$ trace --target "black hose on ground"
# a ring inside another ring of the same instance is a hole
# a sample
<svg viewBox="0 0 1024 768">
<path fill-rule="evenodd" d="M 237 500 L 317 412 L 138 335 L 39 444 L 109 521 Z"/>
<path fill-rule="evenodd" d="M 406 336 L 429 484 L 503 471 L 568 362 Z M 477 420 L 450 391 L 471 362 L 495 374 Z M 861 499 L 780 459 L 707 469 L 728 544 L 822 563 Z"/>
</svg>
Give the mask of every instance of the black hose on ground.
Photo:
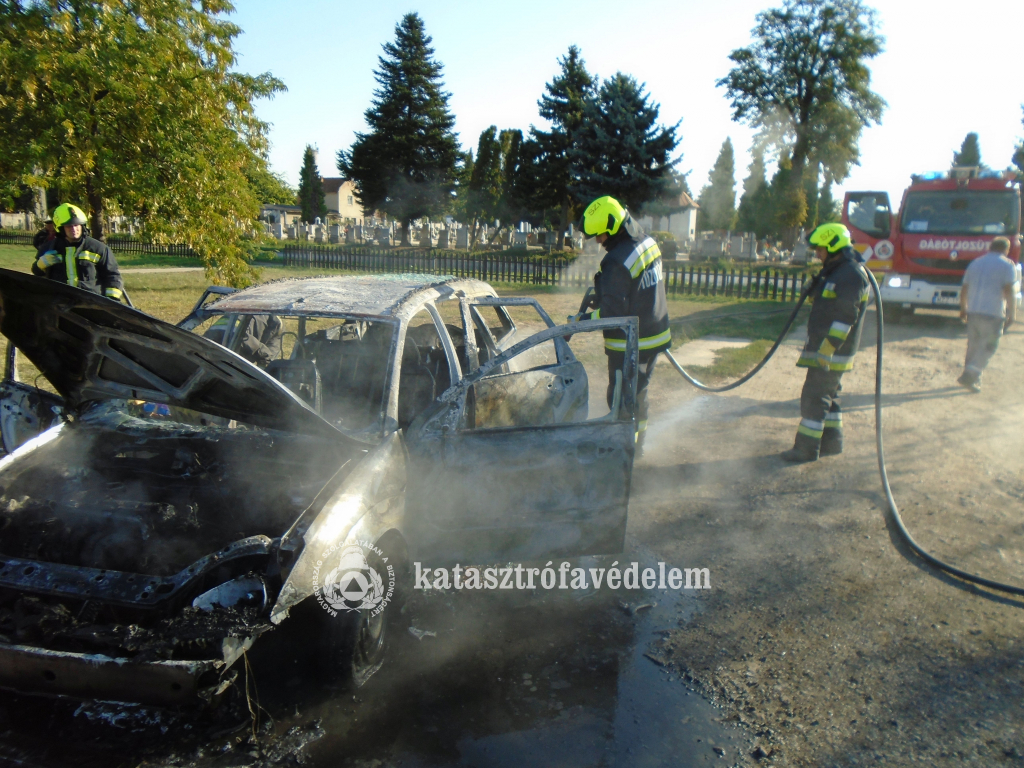
<svg viewBox="0 0 1024 768">
<path fill-rule="evenodd" d="M 728 391 L 738 387 L 754 377 L 767 363 L 775 353 L 787 335 L 807 297 L 819 278 L 817 274 L 802 292 L 796 305 L 789 317 L 782 331 L 771 348 L 762 360 L 750 371 L 738 380 L 730 384 L 719 387 L 712 387 L 704 384 L 693 377 L 683 368 L 668 350 L 663 353 L 680 374 L 686 380 L 693 386 L 703 391 L 714 393 L 719 393 Z"/>
<path fill-rule="evenodd" d="M 876 306 L 876 323 L 877 331 L 876 354 L 875 393 L 874 404 L 875 414 L 876 448 L 880 478 L 891 516 L 898 532 L 908 546 L 928 564 L 965 581 L 997 591 L 1024 596 L 1024 588 L 995 581 L 965 571 L 934 556 L 917 543 L 906 527 L 900 514 L 888 480 L 883 440 L 882 410 L 884 322 L 880 290 L 872 272 L 864 269 L 872 288 Z M 710 392 L 724 392 L 736 388 L 756 375 L 774 354 L 788 333 L 795 320 L 800 309 L 813 286 L 813 282 L 802 294 L 780 335 L 770 350 L 754 369 L 735 382 L 721 387 L 710 387 L 701 383 L 687 373 L 669 352 L 664 353 L 683 378 L 700 390 Z"/>
</svg>

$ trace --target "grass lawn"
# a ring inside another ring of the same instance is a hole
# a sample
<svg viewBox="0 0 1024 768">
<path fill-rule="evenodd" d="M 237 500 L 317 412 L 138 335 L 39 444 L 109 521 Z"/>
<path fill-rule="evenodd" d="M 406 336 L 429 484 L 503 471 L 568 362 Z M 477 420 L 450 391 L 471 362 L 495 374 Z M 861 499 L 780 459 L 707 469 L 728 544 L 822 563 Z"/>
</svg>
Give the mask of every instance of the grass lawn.
<svg viewBox="0 0 1024 768">
<path fill-rule="evenodd" d="M 724 352 L 711 367 L 694 368 L 694 373 L 705 378 L 731 378 L 742 374 L 760 359 L 781 330 L 793 305 L 770 301 L 743 301 L 730 298 L 693 296 L 668 299 L 668 310 L 672 319 L 673 347 L 710 334 L 752 339 L 750 346 Z M 202 272 L 153 272 L 139 271 L 124 273 L 125 287 L 137 309 L 175 324 L 186 316 L 209 283 Z M 582 289 L 551 286 L 492 283 L 500 296 L 531 296 L 536 298 L 557 324 L 578 312 Z M 124 267 L 198 266 L 197 260 L 153 255 L 118 254 L 118 263 Z M 0 245 L 0 267 L 28 272 L 35 252 L 29 247 Z M 300 277 L 326 274 L 321 268 L 304 269 L 265 265 L 261 276 L 264 281 L 290 277 Z M 536 324 L 536 314 L 531 310 L 512 310 L 512 316 L 528 330 Z M 19 361 L 19 378 L 23 381 L 34 381 L 39 373 L 23 356 Z M 6 340 L 0 339 L 1 349 L 6 351 Z M 333 270 L 329 275 L 336 276 L 344 273 Z"/>
</svg>

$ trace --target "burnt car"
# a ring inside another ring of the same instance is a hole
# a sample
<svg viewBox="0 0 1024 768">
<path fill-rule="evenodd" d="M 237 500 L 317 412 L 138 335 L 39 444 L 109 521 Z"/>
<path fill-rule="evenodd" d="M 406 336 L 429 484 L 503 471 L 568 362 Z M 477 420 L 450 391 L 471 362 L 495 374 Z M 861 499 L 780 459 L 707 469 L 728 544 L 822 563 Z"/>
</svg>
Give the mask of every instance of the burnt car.
<svg viewBox="0 0 1024 768">
<path fill-rule="evenodd" d="M 412 562 L 445 565 L 533 560 L 622 551 L 634 450 L 637 325 L 633 317 L 557 326 L 532 298 L 499 298 L 486 282 L 415 275 L 381 275 L 281 280 L 230 294 L 205 296 L 180 327 L 65 284 L 0 269 L 0 332 L 41 371 L 57 395 L 16 381 L 12 354 L 0 390 L 0 402 L 11 444 L 26 441 L 0 460 L 0 686 L 24 692 L 160 704 L 210 700 L 231 683 L 235 663 L 256 640 L 298 614 L 315 617 L 317 631 L 306 635 L 328 676 L 364 683 L 382 663 Z M 390 596 L 373 611 L 324 599 L 327 576 L 347 569 L 353 547 L 363 547 L 362 571 L 385 574 Z M 271 315 L 280 321 L 279 356 L 259 367 L 236 353 L 251 318 Z M 601 331 L 623 329 L 628 352 L 606 405 L 607 370 Z M 311 650 L 291 644 L 297 657 Z"/>
</svg>

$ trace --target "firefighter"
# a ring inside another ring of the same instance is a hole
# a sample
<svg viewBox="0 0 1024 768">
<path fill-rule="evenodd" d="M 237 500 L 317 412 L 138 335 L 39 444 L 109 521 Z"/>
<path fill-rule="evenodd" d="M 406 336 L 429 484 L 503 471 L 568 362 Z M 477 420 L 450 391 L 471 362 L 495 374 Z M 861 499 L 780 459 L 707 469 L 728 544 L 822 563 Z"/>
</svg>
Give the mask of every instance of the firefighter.
<svg viewBox="0 0 1024 768">
<path fill-rule="evenodd" d="M 37 250 L 37 254 L 41 250 L 49 250 L 49 244 L 57 237 L 57 232 L 52 218 L 47 218 L 44 222 L 44 228 L 38 232 L 33 238 L 33 247 Z"/>
<path fill-rule="evenodd" d="M 671 337 L 660 251 L 655 241 L 646 235 L 622 204 L 610 196 L 604 196 L 593 201 L 585 210 L 579 227 L 586 237 L 595 237 L 607 252 L 595 277 L 597 309 L 571 317 L 569 321 L 635 316 L 639 318 L 639 367 L 637 385 L 637 455 L 642 456 L 648 415 L 647 388 L 659 353 L 671 347 Z M 623 331 L 617 330 L 604 331 L 609 377 L 607 400 L 610 408 L 613 401 L 615 385 L 615 372 L 622 369 L 626 344 Z"/>
<path fill-rule="evenodd" d="M 84 226 L 87 221 L 84 212 L 76 206 L 66 203 L 56 207 L 52 218 L 57 231 L 56 239 L 38 257 L 32 267 L 32 274 L 46 277 L 105 296 L 119 302 L 123 296 L 123 283 L 116 260 L 107 245 L 85 234 Z"/>
<path fill-rule="evenodd" d="M 808 322 L 808 340 L 796 365 L 808 369 L 800 400 L 801 418 L 793 448 L 781 454 L 784 460 L 794 462 L 816 461 L 820 456 L 840 454 L 843 448 L 840 396 L 842 374 L 853 368 L 853 360 L 859 345 L 862 322 L 869 295 L 869 281 L 853 248 L 849 230 L 840 223 L 826 223 L 814 229 L 806 239 L 824 265 L 811 285 L 809 298 L 813 303 Z"/>
</svg>

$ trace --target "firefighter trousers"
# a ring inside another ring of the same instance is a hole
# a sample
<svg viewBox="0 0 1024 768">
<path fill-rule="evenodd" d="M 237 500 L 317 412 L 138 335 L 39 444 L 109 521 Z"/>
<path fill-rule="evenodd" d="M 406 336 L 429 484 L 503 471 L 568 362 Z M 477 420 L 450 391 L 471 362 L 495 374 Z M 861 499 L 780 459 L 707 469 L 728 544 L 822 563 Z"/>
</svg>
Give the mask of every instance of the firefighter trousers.
<svg viewBox="0 0 1024 768">
<path fill-rule="evenodd" d="M 641 358 L 638 367 L 636 401 L 637 399 L 637 427 L 636 440 L 638 448 L 642 449 L 648 422 L 648 410 L 647 387 L 652 376 L 658 355 L 657 352 L 648 358 Z M 609 408 L 611 408 L 614 396 L 616 377 L 616 371 L 621 371 L 624 361 L 624 353 L 612 351 L 607 351 L 609 381 L 606 398 Z"/>
<path fill-rule="evenodd" d="M 834 454 L 842 452 L 842 441 L 841 384 L 842 372 L 829 371 L 819 368 L 808 368 L 800 399 L 801 421 L 797 431 L 795 447 L 803 452 L 812 453 Z"/>
</svg>

